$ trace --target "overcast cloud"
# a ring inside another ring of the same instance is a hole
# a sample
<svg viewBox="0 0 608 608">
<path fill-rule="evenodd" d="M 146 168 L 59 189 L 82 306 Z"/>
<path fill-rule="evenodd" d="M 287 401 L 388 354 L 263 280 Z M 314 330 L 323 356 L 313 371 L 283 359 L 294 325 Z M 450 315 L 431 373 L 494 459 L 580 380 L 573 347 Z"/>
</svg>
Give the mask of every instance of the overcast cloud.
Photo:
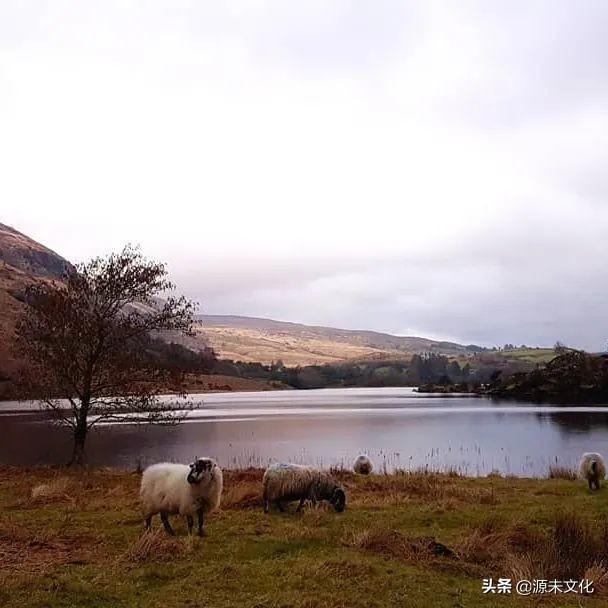
<svg viewBox="0 0 608 608">
<path fill-rule="evenodd" d="M 597 351 L 608 339 L 608 2 L 587 0 L 421 2 L 344 0 L 192 2 L 60 2 L 0 1 L 0 219 L 76 261 L 117 249 L 127 242 L 140 243 L 146 255 L 165 260 L 181 290 L 200 301 L 205 313 L 249 315 L 491 344 L 552 344 L 557 340 Z"/>
</svg>

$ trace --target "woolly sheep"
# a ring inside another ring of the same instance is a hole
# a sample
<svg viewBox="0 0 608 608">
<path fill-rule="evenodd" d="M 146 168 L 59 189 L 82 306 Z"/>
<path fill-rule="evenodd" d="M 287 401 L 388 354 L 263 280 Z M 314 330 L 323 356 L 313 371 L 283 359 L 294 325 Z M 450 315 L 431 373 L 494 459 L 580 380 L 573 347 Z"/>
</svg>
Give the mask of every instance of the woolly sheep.
<svg viewBox="0 0 608 608">
<path fill-rule="evenodd" d="M 373 469 L 373 463 L 367 455 L 361 454 L 356 459 L 353 466 L 355 473 L 363 475 L 369 475 Z"/>
<path fill-rule="evenodd" d="M 178 514 L 187 517 L 188 533 L 192 533 L 195 513 L 198 517 L 198 535 L 203 536 L 204 515 L 213 511 L 219 506 L 223 484 L 222 470 L 211 458 L 196 458 L 191 465 L 166 463 L 152 465 L 143 472 L 140 489 L 140 498 L 146 522 L 146 529 L 151 531 L 151 522 L 153 515 L 159 513 L 164 527 L 168 534 L 175 535 L 167 516 Z"/>
<path fill-rule="evenodd" d="M 265 472 L 263 479 L 263 489 L 264 511 L 268 514 L 270 502 L 275 502 L 280 511 L 284 511 L 284 503 L 296 500 L 300 501 L 297 511 L 301 510 L 305 501 L 310 500 L 314 505 L 318 501 L 325 500 L 329 501 L 337 512 L 341 512 L 345 509 L 346 501 L 346 495 L 344 490 L 330 474 L 306 466 L 284 463 L 277 463 L 269 466 Z"/>
<path fill-rule="evenodd" d="M 600 481 L 603 480 L 606 474 L 606 467 L 603 457 L 597 453 L 584 453 L 581 459 L 579 470 L 581 478 L 586 479 L 591 490 L 595 489 L 599 490 L 600 486 Z"/>
</svg>

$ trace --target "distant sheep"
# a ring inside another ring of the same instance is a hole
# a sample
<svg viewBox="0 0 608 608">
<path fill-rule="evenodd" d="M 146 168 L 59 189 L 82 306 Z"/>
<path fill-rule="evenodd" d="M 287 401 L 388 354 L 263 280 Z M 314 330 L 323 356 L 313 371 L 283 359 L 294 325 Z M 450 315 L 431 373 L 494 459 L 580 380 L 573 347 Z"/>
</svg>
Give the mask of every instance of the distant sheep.
<svg viewBox="0 0 608 608">
<path fill-rule="evenodd" d="M 606 472 L 606 467 L 603 457 L 597 453 L 584 453 L 580 461 L 579 471 L 581 478 L 586 479 L 589 485 L 589 489 L 594 490 L 592 489 L 600 490 L 600 482 L 605 478 Z"/>
<path fill-rule="evenodd" d="M 211 458 L 197 458 L 191 465 L 164 463 L 152 465 L 143 472 L 140 489 L 140 498 L 146 522 L 146 529 L 151 531 L 151 522 L 153 515 L 159 513 L 166 532 L 173 536 L 174 532 L 169 523 L 168 516 L 178 514 L 187 517 L 188 533 L 192 533 L 194 522 L 194 515 L 198 515 L 198 535 L 203 536 L 204 516 L 217 508 L 220 504 L 223 481 L 222 471 Z"/>
<path fill-rule="evenodd" d="M 373 464 L 367 455 L 362 454 L 358 456 L 354 463 L 353 467 L 356 474 L 367 475 L 371 473 L 373 469 Z"/>
<path fill-rule="evenodd" d="M 337 512 L 342 512 L 346 505 L 346 495 L 344 490 L 330 474 L 310 467 L 300 465 L 281 463 L 269 465 L 263 477 L 263 490 L 264 510 L 267 514 L 271 502 L 275 502 L 280 511 L 284 511 L 285 503 L 300 500 L 297 511 L 301 510 L 306 500 L 310 500 L 314 505 L 318 501 L 325 500 L 331 503 Z"/>
</svg>

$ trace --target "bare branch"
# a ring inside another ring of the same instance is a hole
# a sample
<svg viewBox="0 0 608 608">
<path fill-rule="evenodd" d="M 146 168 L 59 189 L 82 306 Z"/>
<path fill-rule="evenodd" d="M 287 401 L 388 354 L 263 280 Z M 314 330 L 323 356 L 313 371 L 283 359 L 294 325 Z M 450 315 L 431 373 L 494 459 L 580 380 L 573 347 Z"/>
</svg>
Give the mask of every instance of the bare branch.
<svg viewBox="0 0 608 608">
<path fill-rule="evenodd" d="M 170 296 L 161 301 L 159 295 L 173 288 L 163 264 L 145 260 L 138 248 L 127 246 L 120 252 L 82 264 L 65 277 L 65 283 L 39 282 L 29 288 L 26 295 L 28 304 L 17 330 L 17 350 L 29 361 L 35 371 L 30 382 L 54 421 L 72 427 L 76 444 L 83 446 L 87 431 L 100 422 L 128 419 L 132 422 L 152 424 L 175 424 L 181 420 L 181 413 L 170 410 L 158 397 L 160 390 L 172 386 L 177 394 L 183 392 L 185 372 L 165 364 L 155 341 L 149 335 L 165 332 L 191 333 L 196 305 L 182 297 Z M 62 407 L 57 401 L 58 397 L 68 399 L 70 408 Z"/>
</svg>

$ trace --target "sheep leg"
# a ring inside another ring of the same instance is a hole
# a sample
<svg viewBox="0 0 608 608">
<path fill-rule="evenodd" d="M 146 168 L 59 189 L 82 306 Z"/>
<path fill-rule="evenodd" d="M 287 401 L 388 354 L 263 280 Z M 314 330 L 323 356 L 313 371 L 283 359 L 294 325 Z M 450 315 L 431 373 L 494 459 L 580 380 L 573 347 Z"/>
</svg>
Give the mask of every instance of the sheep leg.
<svg viewBox="0 0 608 608">
<path fill-rule="evenodd" d="M 190 535 L 191 535 L 193 530 L 194 520 L 192 516 L 188 515 L 187 517 L 188 533 Z"/>
<path fill-rule="evenodd" d="M 594 490 L 594 480 L 591 478 L 589 478 L 588 481 L 589 488 L 590 490 Z"/>
<path fill-rule="evenodd" d="M 269 501 L 266 499 L 264 499 L 264 513 L 266 513 L 266 515 L 269 511 Z"/>
<path fill-rule="evenodd" d="M 197 512 L 198 518 L 198 535 L 201 537 L 205 536 L 204 525 L 204 509 L 200 508 Z"/>
<path fill-rule="evenodd" d="M 305 498 L 303 496 L 300 500 L 299 504 L 296 510 L 296 512 L 301 512 L 305 502 Z"/>
<path fill-rule="evenodd" d="M 175 535 L 175 533 L 170 524 L 168 518 L 167 514 L 165 512 L 161 512 L 160 516 L 164 527 L 166 532 L 170 535 Z"/>
<path fill-rule="evenodd" d="M 150 515 L 146 517 L 145 523 L 146 531 L 150 532 L 152 528 L 151 525 L 152 519 L 152 515 Z"/>
</svg>

